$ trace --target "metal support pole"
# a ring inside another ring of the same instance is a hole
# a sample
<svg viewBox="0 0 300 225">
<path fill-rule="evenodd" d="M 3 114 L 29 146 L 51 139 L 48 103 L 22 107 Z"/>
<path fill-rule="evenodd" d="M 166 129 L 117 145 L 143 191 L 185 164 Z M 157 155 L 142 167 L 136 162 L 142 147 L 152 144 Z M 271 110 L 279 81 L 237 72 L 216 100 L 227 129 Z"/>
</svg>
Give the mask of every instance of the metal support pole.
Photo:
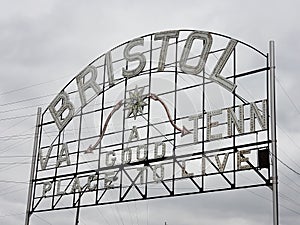
<svg viewBox="0 0 300 225">
<path fill-rule="evenodd" d="M 41 112 L 42 110 L 40 106 L 37 110 L 36 126 L 35 131 L 34 141 L 32 157 L 32 162 L 31 166 L 30 179 L 28 191 L 27 204 L 26 214 L 25 221 L 25 225 L 29 225 L 30 213 L 31 206 L 32 202 L 32 196 L 33 184 L 33 180 L 36 163 L 36 159 L 38 144 L 40 128 L 41 114 Z"/>
<path fill-rule="evenodd" d="M 80 219 L 79 221 L 80 209 L 80 203 L 81 197 L 79 192 L 79 196 L 78 205 L 76 211 L 75 225 L 79 225 Z"/>
<path fill-rule="evenodd" d="M 279 224 L 278 203 L 278 184 L 277 163 L 277 149 L 276 128 L 276 108 L 275 87 L 275 42 L 270 40 L 269 44 L 269 48 L 270 54 L 269 58 L 270 74 L 270 100 L 271 122 L 271 135 L 272 145 L 271 143 L 272 151 L 272 175 L 273 207 L 273 225 L 277 225 Z"/>
</svg>

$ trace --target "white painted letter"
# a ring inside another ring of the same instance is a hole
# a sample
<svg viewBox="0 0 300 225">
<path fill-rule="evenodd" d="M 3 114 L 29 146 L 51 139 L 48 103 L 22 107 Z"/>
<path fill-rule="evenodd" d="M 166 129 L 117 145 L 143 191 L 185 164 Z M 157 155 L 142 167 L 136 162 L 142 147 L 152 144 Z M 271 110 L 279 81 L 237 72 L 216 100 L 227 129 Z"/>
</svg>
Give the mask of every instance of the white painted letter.
<svg viewBox="0 0 300 225">
<path fill-rule="evenodd" d="M 92 181 L 96 181 L 97 179 L 97 175 L 90 175 L 88 176 L 87 185 L 87 190 L 94 191 L 92 190 L 96 190 L 97 186 L 97 184 L 95 184 L 95 185 L 91 187 L 91 185 Z"/>
<path fill-rule="evenodd" d="M 140 139 L 139 136 L 137 129 L 137 127 L 135 126 L 133 126 L 129 137 L 128 142 L 132 141 L 134 139 L 139 140 Z"/>
<path fill-rule="evenodd" d="M 241 105 L 237 108 L 239 108 L 239 120 L 238 120 L 234 111 L 233 112 L 233 108 L 228 108 L 227 111 L 227 123 L 228 127 L 227 132 L 228 136 L 232 136 L 233 134 L 232 123 L 234 123 L 234 125 L 237 129 L 237 130 L 241 135 L 244 131 L 244 107 L 245 106 Z"/>
<path fill-rule="evenodd" d="M 221 163 L 219 157 L 219 155 L 215 155 L 215 159 L 217 163 L 219 170 L 219 172 L 224 172 L 227 162 L 229 154 L 230 153 L 225 153 L 222 164 Z"/>
<path fill-rule="evenodd" d="M 46 157 L 43 157 L 42 149 L 39 148 L 39 159 L 41 167 L 42 170 L 46 169 L 48 163 L 52 150 L 53 146 L 51 145 L 48 150 L 47 153 Z"/>
<path fill-rule="evenodd" d="M 50 104 L 49 106 L 49 110 L 59 130 L 62 130 L 68 123 L 73 117 L 74 113 L 74 107 L 72 103 L 71 103 L 69 99 L 69 95 L 66 92 L 62 91 L 61 91 Z M 61 105 L 59 109 L 57 111 L 55 108 L 60 101 L 61 103 Z M 63 116 L 63 115 L 66 110 L 68 110 L 68 114 L 67 116 Z"/>
<path fill-rule="evenodd" d="M 49 182 L 44 182 L 43 185 L 43 196 L 42 194 L 43 197 L 47 195 L 45 194 L 52 189 L 52 182 L 48 181 Z"/>
<path fill-rule="evenodd" d="M 167 53 L 169 42 L 170 38 L 177 38 L 179 34 L 179 31 L 173 30 L 169 31 L 167 31 L 156 33 L 154 37 L 154 40 L 162 40 L 162 45 L 160 53 L 159 61 L 158 66 L 158 71 L 164 71 L 165 64 Z"/>
<path fill-rule="evenodd" d="M 101 88 L 100 87 L 97 83 L 96 81 L 97 75 L 97 69 L 93 66 L 89 66 L 76 77 L 77 84 L 81 102 L 82 106 L 85 106 L 87 103 L 85 92 L 87 89 L 92 88 L 97 95 L 101 92 Z M 85 80 L 86 76 L 86 75 L 91 74 L 91 76 L 89 80 Z"/>
<path fill-rule="evenodd" d="M 114 187 L 114 184 L 111 183 L 115 181 L 119 178 L 116 175 L 115 177 L 115 172 L 107 172 L 105 173 L 104 182 L 104 187 L 106 188 L 110 188 Z"/>
<path fill-rule="evenodd" d="M 141 185 L 146 183 L 143 182 L 145 182 L 144 179 L 144 171 L 148 170 L 147 169 L 147 168 L 145 165 L 144 167 L 138 168 L 137 169 L 139 172 L 140 179 L 140 183 Z"/>
<path fill-rule="evenodd" d="M 107 74 L 109 86 L 113 86 L 114 84 L 114 76 L 112 64 L 111 53 L 111 51 L 110 51 L 106 53 L 105 56 L 106 73 Z"/>
<path fill-rule="evenodd" d="M 249 158 L 248 157 L 244 157 L 245 154 L 249 154 L 252 152 L 249 150 L 240 150 L 242 151 L 238 151 L 237 160 L 237 168 L 238 170 L 242 170 L 250 168 L 250 165 L 242 165 L 243 162 L 248 162 L 249 160 Z"/>
<path fill-rule="evenodd" d="M 257 105 L 254 103 L 250 103 L 250 131 L 253 132 L 255 131 L 255 117 L 257 118 L 260 125 L 262 129 L 266 129 L 267 127 L 267 107 L 266 100 L 264 100 L 262 101 L 262 105 L 263 109 L 262 110 L 258 109 Z M 262 111 L 262 114 L 259 112 Z"/>
<path fill-rule="evenodd" d="M 165 156 L 166 150 L 166 144 L 163 142 L 157 142 L 159 143 L 155 143 L 154 156 L 155 159 L 162 158 Z M 158 153 L 158 150 L 159 146 L 163 146 L 161 148 L 161 154 Z"/>
<path fill-rule="evenodd" d="M 194 122 L 193 133 L 194 139 L 194 143 L 195 145 L 198 141 L 198 120 L 202 118 L 203 116 L 202 114 L 199 114 L 195 115 L 189 116 L 189 121 L 193 121 Z"/>
<path fill-rule="evenodd" d="M 158 183 L 158 182 L 163 180 L 164 176 L 164 169 L 163 165 L 159 164 L 160 165 L 155 165 L 153 169 L 153 180 Z M 160 169 L 160 174 L 161 175 L 157 174 L 157 170 Z"/>
<path fill-rule="evenodd" d="M 122 164 L 127 164 L 131 162 L 132 156 L 132 152 L 131 148 L 125 148 L 122 152 Z"/>
<path fill-rule="evenodd" d="M 201 31 L 195 31 L 189 35 L 186 41 L 181 57 L 179 64 L 181 69 L 184 73 L 196 75 L 200 73 L 203 70 L 207 60 L 212 43 L 212 37 L 210 33 Z M 187 63 L 190 53 L 192 45 L 195 39 L 199 39 L 204 41 L 204 45 L 202 50 L 198 64 L 195 66 L 188 65 Z"/>
<path fill-rule="evenodd" d="M 60 150 L 56 165 L 56 167 L 59 167 L 60 166 L 62 162 L 66 161 L 67 165 L 70 165 L 70 159 L 69 154 L 68 147 L 66 143 L 63 143 L 61 150 Z M 64 158 L 63 155 L 63 154 L 65 154 Z"/>
<path fill-rule="evenodd" d="M 108 151 L 106 154 L 106 166 L 114 166 L 116 159 L 115 152 L 113 151 Z M 111 160 L 109 160 L 109 156 L 112 155 Z"/>
<path fill-rule="evenodd" d="M 137 151 L 136 156 L 138 161 L 144 161 L 147 157 L 147 145 L 140 145 L 137 147 Z M 141 158 L 141 151 L 143 148 L 143 155 Z"/>
<path fill-rule="evenodd" d="M 82 189 L 80 185 L 80 181 L 78 177 L 75 177 L 74 180 L 71 191 L 74 192 L 76 192 L 77 189 L 80 193 L 82 190 Z"/>
<path fill-rule="evenodd" d="M 222 134 L 221 133 L 212 135 L 211 132 L 212 127 L 216 127 L 220 124 L 219 123 L 218 121 L 214 122 L 211 122 L 211 118 L 214 116 L 222 114 L 222 110 L 215 110 L 217 111 L 208 112 L 207 115 L 207 139 L 208 141 L 220 139 L 222 138 Z"/>
<path fill-rule="evenodd" d="M 67 192 L 64 191 L 59 190 L 61 189 L 61 180 L 58 180 L 57 183 L 57 195 L 63 195 Z"/>
<path fill-rule="evenodd" d="M 136 53 L 130 54 L 131 49 L 136 46 L 143 46 L 144 44 L 144 39 L 142 38 L 138 38 L 133 40 L 128 43 L 124 50 L 124 58 L 129 62 L 135 61 L 139 61 L 139 64 L 137 68 L 130 70 L 128 70 L 124 68 L 122 68 L 122 73 L 124 77 L 129 78 L 135 76 L 141 72 L 144 68 L 146 64 L 146 60 L 145 56 L 141 53 Z"/>
<path fill-rule="evenodd" d="M 194 173 L 188 173 L 186 169 L 186 161 L 184 161 L 186 160 L 182 161 L 182 177 L 189 177 L 194 175 Z"/>
<path fill-rule="evenodd" d="M 236 87 L 236 85 L 232 82 L 221 76 L 220 74 L 222 71 L 229 58 L 235 47 L 237 43 L 237 41 L 233 39 L 231 39 L 221 56 L 218 61 L 211 75 L 210 74 L 210 79 L 211 79 L 216 82 L 220 85 L 226 89 L 231 92 L 233 92 Z"/>
</svg>

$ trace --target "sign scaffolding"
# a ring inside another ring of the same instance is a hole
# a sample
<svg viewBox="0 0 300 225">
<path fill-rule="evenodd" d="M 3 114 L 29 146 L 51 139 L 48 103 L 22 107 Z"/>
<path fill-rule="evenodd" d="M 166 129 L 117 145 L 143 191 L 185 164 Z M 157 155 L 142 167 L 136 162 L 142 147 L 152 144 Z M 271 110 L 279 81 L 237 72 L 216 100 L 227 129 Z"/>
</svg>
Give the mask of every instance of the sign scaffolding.
<svg viewBox="0 0 300 225">
<path fill-rule="evenodd" d="M 191 30 L 170 30 L 146 35 L 121 44 L 96 59 L 67 84 L 43 112 L 38 114 L 27 210 L 26 225 L 31 214 L 40 212 L 73 208 L 78 208 L 76 224 L 79 220 L 79 208 L 83 207 L 178 196 L 262 186 L 272 187 L 274 195 L 274 225 L 278 221 L 276 145 L 274 70 L 274 43 L 271 41 L 270 56 L 245 43 L 226 36 L 210 32 Z M 272 157 L 272 171 L 270 164 Z"/>
</svg>

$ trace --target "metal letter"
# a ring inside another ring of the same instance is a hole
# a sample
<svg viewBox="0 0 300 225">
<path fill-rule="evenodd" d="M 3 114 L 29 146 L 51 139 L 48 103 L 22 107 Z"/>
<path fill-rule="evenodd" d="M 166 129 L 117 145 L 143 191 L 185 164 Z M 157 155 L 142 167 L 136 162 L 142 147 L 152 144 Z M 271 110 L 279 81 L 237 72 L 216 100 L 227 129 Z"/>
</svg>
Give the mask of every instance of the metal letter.
<svg viewBox="0 0 300 225">
<path fill-rule="evenodd" d="M 227 162 L 229 154 L 230 153 L 225 153 L 224 158 L 222 164 L 221 163 L 219 157 L 219 155 L 215 155 L 215 159 L 217 163 L 219 170 L 219 172 L 224 172 Z"/>
<path fill-rule="evenodd" d="M 208 141 L 220 139 L 222 138 L 222 134 L 221 133 L 212 135 L 211 132 L 212 127 L 216 127 L 220 124 L 219 123 L 218 121 L 214 122 L 211 122 L 211 118 L 214 116 L 222 114 L 222 110 L 215 110 L 217 111 L 208 112 L 207 115 L 207 139 Z"/>
<path fill-rule="evenodd" d="M 110 151 L 106 153 L 106 166 L 114 166 L 115 164 L 116 159 L 115 152 L 114 151 Z M 109 160 L 109 156 L 112 155 L 111 160 Z"/>
<path fill-rule="evenodd" d="M 114 81 L 114 76 L 112 64 L 111 53 L 111 51 L 110 51 L 106 53 L 105 56 L 106 73 L 107 74 L 109 86 L 113 86 L 115 84 Z"/>
<path fill-rule="evenodd" d="M 46 169 L 48 163 L 52 150 L 53 146 L 51 145 L 48 150 L 45 159 L 43 156 L 42 149 L 39 148 L 39 159 L 41 167 L 42 170 Z"/>
<path fill-rule="evenodd" d="M 220 74 L 222 71 L 229 58 L 235 47 L 237 43 L 237 40 L 231 39 L 221 56 L 218 61 L 211 75 L 210 74 L 210 79 L 216 82 L 220 85 L 226 89 L 231 92 L 233 92 L 236 87 L 236 85 L 232 82 L 221 76 Z"/>
<path fill-rule="evenodd" d="M 257 118 L 260 125 L 262 129 L 266 129 L 267 127 L 267 119 L 266 115 L 267 113 L 266 100 L 263 100 L 262 102 L 263 110 L 262 108 L 262 113 L 261 115 L 260 111 L 255 103 L 250 103 L 250 130 L 251 132 L 255 132 L 255 117 Z"/>
<path fill-rule="evenodd" d="M 128 78 L 133 77 L 139 74 L 144 68 L 146 64 L 146 57 L 142 54 L 144 53 L 136 53 L 130 54 L 131 49 L 136 46 L 143 46 L 144 44 L 144 39 L 142 38 L 138 38 L 133 40 L 128 43 L 124 50 L 124 58 L 129 62 L 135 61 L 139 61 L 139 64 L 137 68 L 130 70 L 128 70 L 124 68 L 122 68 L 122 73 L 125 78 Z"/>
<path fill-rule="evenodd" d="M 66 162 L 69 167 L 70 163 L 70 159 L 69 154 L 68 147 L 66 143 L 63 143 L 62 148 L 59 153 L 59 155 L 57 160 L 56 167 L 59 167 L 60 166 L 62 162 L 66 161 Z M 63 154 L 65 153 L 65 155 L 63 158 Z"/>
<path fill-rule="evenodd" d="M 237 160 L 237 169 L 240 170 L 249 169 L 250 167 L 250 165 L 242 165 L 243 162 L 248 162 L 249 160 L 249 158 L 248 157 L 244 157 L 244 154 L 249 154 L 252 152 L 249 150 L 240 150 L 242 151 L 238 151 Z"/>
<path fill-rule="evenodd" d="M 90 175 L 88 176 L 87 185 L 87 190 L 94 191 L 92 190 L 96 190 L 97 186 L 97 184 L 95 184 L 92 188 L 91 185 L 92 181 L 96 181 L 97 179 L 97 175 L 93 174 L 95 175 Z"/>
<path fill-rule="evenodd" d="M 77 189 L 80 193 L 82 191 L 82 187 L 80 185 L 80 181 L 78 177 L 75 177 L 74 180 L 71 191 L 74 192 L 76 192 Z"/>
<path fill-rule="evenodd" d="M 140 179 L 140 183 L 141 185 L 146 183 L 143 182 L 145 182 L 144 179 L 144 171 L 148 169 L 147 168 L 145 165 L 144 167 L 138 168 L 137 169 L 139 172 Z"/>
<path fill-rule="evenodd" d="M 164 177 L 164 169 L 163 165 L 159 164 L 160 165 L 155 165 L 153 169 L 153 180 L 157 183 L 160 181 L 162 181 Z M 157 174 L 157 170 L 160 169 L 160 176 Z"/>
<path fill-rule="evenodd" d="M 204 117 L 203 116 L 202 114 L 199 114 L 195 115 L 189 116 L 189 121 L 193 121 L 194 123 L 193 133 L 194 137 L 194 143 L 195 145 L 198 141 L 198 120 Z"/>
<path fill-rule="evenodd" d="M 133 126 L 129 137 L 128 142 L 130 142 L 134 139 L 139 140 L 140 139 L 139 136 L 137 129 L 137 127 L 135 126 Z"/>
<path fill-rule="evenodd" d="M 137 147 L 137 151 L 136 156 L 138 161 L 144 161 L 147 157 L 147 145 L 140 145 Z M 143 155 L 141 158 L 141 151 L 143 148 Z"/>
<path fill-rule="evenodd" d="M 241 105 L 237 108 L 239 108 L 239 120 L 238 120 L 234 111 L 233 112 L 233 108 L 228 108 L 227 111 L 227 123 L 228 127 L 227 132 L 228 136 L 232 136 L 233 134 L 232 123 L 234 123 L 234 124 L 237 129 L 237 130 L 240 134 L 244 132 L 244 107 L 245 106 Z"/>
<path fill-rule="evenodd" d="M 113 186 L 115 185 L 111 183 L 115 181 L 119 178 L 115 176 L 115 172 L 107 172 L 103 174 L 105 175 L 104 179 L 104 187 L 108 189 L 109 188 L 115 187 Z"/>
<path fill-rule="evenodd" d="M 165 156 L 166 150 L 166 144 L 163 142 L 157 142 L 159 143 L 155 143 L 154 155 L 154 159 L 163 158 Z M 158 147 L 161 146 L 162 146 L 161 150 L 162 150 L 161 154 L 159 156 L 158 151 Z"/>
<path fill-rule="evenodd" d="M 189 35 L 186 41 L 181 57 L 179 64 L 181 69 L 184 73 L 196 75 L 200 73 L 203 70 L 207 60 L 212 43 L 212 37 L 210 33 L 201 31 L 195 31 Z M 192 45 L 195 39 L 199 39 L 204 41 L 204 45 L 202 50 L 198 64 L 195 66 L 187 65 L 187 63 L 190 53 Z"/>
<path fill-rule="evenodd" d="M 96 81 L 97 77 L 97 69 L 93 66 L 88 66 L 85 70 L 80 73 L 76 78 L 78 89 L 82 106 L 85 106 L 87 103 L 87 101 L 85 93 L 86 90 L 92 88 L 97 95 L 101 92 L 101 88 L 100 87 L 97 83 Z M 91 74 L 91 75 L 90 79 L 86 81 L 85 78 L 87 74 Z"/>
<path fill-rule="evenodd" d="M 194 173 L 188 173 L 186 170 L 186 161 L 184 161 L 186 160 L 182 161 L 182 167 L 181 165 L 182 169 L 182 177 L 189 177 L 194 175 Z"/>
<path fill-rule="evenodd" d="M 158 66 L 158 71 L 160 72 L 164 71 L 165 64 L 169 42 L 170 38 L 177 38 L 179 34 L 179 31 L 173 30 L 169 31 L 167 31 L 156 33 L 154 37 L 154 40 L 162 40 L 162 44 L 160 54 Z"/>
<path fill-rule="evenodd" d="M 132 156 L 132 152 L 131 148 L 125 148 L 122 152 L 122 164 L 127 164 L 131 162 Z"/>
<path fill-rule="evenodd" d="M 71 103 L 69 99 L 69 95 L 66 92 L 62 91 L 61 91 L 50 104 L 49 106 L 49 110 L 59 130 L 62 130 L 68 123 L 73 117 L 74 113 L 74 107 L 72 103 Z M 59 109 L 57 111 L 55 108 L 60 101 L 61 103 L 61 105 Z M 66 110 L 68 110 L 68 115 L 63 117 L 62 115 L 63 115 Z"/>
<path fill-rule="evenodd" d="M 57 195 L 63 195 L 67 192 L 63 190 L 64 191 L 59 190 L 61 189 L 61 180 L 58 180 L 57 183 Z"/>
<path fill-rule="evenodd" d="M 42 196 L 45 197 L 47 192 L 51 190 L 52 188 L 52 182 L 48 181 L 49 182 L 44 182 L 43 185 L 43 192 Z"/>
</svg>

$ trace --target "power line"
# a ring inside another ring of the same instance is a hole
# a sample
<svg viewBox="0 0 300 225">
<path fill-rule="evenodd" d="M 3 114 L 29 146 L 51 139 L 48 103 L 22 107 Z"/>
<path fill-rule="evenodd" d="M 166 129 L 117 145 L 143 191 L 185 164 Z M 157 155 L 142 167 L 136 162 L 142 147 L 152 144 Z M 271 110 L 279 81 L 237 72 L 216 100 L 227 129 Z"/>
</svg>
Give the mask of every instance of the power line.
<svg viewBox="0 0 300 225">
<path fill-rule="evenodd" d="M 52 223 L 50 223 L 46 220 L 39 216 L 35 214 L 33 215 L 35 216 L 42 221 L 50 225 L 52 225 Z"/>
<path fill-rule="evenodd" d="M 24 213 L 14 213 L 16 214 L 12 214 L 0 215 L 0 218 L 8 217 L 13 216 L 18 216 L 26 214 Z"/>
<path fill-rule="evenodd" d="M 272 201 L 272 200 L 265 197 L 252 191 L 248 189 L 246 189 L 246 190 L 259 197 L 265 200 L 273 202 Z M 279 204 L 279 206 L 284 208 L 290 211 L 299 215 L 300 215 L 300 213 L 292 209 L 281 204 Z"/>
<path fill-rule="evenodd" d="M 27 184 L 30 182 L 20 181 L 16 181 L 4 180 L 0 180 L 0 183 L 9 183 L 22 184 Z"/>
<path fill-rule="evenodd" d="M 31 98 L 20 100 L 16 101 L 3 104 L 0 105 L 0 106 L 4 106 L 16 104 L 18 103 L 30 101 L 43 98 L 49 97 L 51 96 L 55 96 L 56 94 L 56 93 L 54 94 L 50 94 L 42 96 Z"/>
<path fill-rule="evenodd" d="M 298 149 L 300 149 L 300 146 L 294 141 L 292 137 L 283 130 L 278 124 L 277 122 L 277 127 L 289 138 Z"/>
<path fill-rule="evenodd" d="M 0 193 L 0 196 L 2 196 L 17 192 L 25 190 L 27 188 L 19 188 L 21 189 L 13 190 L 9 191 Z"/>
<path fill-rule="evenodd" d="M 49 83 L 56 82 L 56 81 L 64 79 L 65 77 L 69 77 L 70 76 L 65 76 L 59 79 L 48 81 L 35 84 L 34 84 L 27 86 L 21 88 L 15 89 L 8 91 L 0 93 L 0 96 L 8 94 L 15 92 L 16 92 L 30 88 L 38 86 Z"/>
<path fill-rule="evenodd" d="M 283 91 L 284 93 L 287 97 L 290 102 L 298 113 L 300 114 L 300 111 L 294 102 L 285 89 L 282 85 L 280 81 L 275 77 L 275 81 L 276 80 Z"/>
<path fill-rule="evenodd" d="M 296 205 L 300 206 L 300 204 L 293 199 L 282 193 L 279 193 L 279 194 L 281 197 L 286 199 L 286 201 L 289 201 L 295 204 Z"/>
<path fill-rule="evenodd" d="M 12 155 L 8 155 L 6 156 L 0 156 L 0 158 L 32 158 L 32 156 L 20 155 L 14 155 L 16 156 Z"/>
<path fill-rule="evenodd" d="M 1 119 L 0 120 L 1 121 L 14 120 L 14 119 L 25 118 L 29 117 L 36 116 L 36 114 L 27 114 L 29 115 L 17 116 L 13 117 L 9 117 Z"/>
<path fill-rule="evenodd" d="M 0 165 L 22 165 L 31 164 L 31 162 L 0 162 Z"/>
<path fill-rule="evenodd" d="M 16 108 L 8 110 L 0 111 L 0 113 L 4 113 L 17 111 L 30 108 L 39 107 L 43 105 L 45 105 L 49 103 L 45 103 L 43 104 L 35 105 L 27 106 L 19 108 Z"/>
<path fill-rule="evenodd" d="M 295 170 L 289 166 L 280 159 L 277 157 L 277 160 L 281 163 L 291 171 L 298 175 L 300 175 L 300 173 Z"/>
<path fill-rule="evenodd" d="M 300 193 L 300 185 L 297 183 L 291 178 L 284 173 L 282 172 L 284 171 L 280 170 L 280 174 L 287 178 L 287 179 L 295 185 L 299 187 L 299 195 Z"/>
</svg>

